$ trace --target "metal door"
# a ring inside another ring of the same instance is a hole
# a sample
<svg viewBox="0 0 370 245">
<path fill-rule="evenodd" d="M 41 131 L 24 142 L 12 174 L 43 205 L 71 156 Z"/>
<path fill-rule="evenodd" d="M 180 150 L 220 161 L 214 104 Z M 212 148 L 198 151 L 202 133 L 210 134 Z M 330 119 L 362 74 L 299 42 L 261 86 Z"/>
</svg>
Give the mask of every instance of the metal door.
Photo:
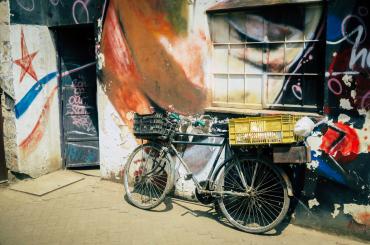
<svg viewBox="0 0 370 245">
<path fill-rule="evenodd" d="M 71 167 L 92 166 L 99 165 L 98 119 L 96 101 L 96 78 L 95 55 L 94 29 L 93 25 L 78 25 L 71 27 L 63 27 L 56 29 L 57 36 L 60 76 L 60 88 L 61 108 L 62 144 L 63 156 L 66 166 Z"/>
</svg>

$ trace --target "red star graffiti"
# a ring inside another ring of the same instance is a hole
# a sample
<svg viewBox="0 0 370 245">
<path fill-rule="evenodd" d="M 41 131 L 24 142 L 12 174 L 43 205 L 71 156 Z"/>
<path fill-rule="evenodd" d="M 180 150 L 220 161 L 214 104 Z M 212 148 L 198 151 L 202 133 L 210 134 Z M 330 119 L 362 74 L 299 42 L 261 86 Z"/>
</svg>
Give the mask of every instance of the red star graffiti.
<svg viewBox="0 0 370 245">
<path fill-rule="evenodd" d="M 23 28 L 21 31 L 21 47 L 22 57 L 19 59 L 14 61 L 14 63 L 21 67 L 20 83 L 23 79 L 27 72 L 33 79 L 35 79 L 37 82 L 37 76 L 34 69 L 32 65 L 32 61 L 35 57 L 37 53 L 37 51 L 30 54 L 29 53 L 26 44 L 24 36 Z"/>
</svg>

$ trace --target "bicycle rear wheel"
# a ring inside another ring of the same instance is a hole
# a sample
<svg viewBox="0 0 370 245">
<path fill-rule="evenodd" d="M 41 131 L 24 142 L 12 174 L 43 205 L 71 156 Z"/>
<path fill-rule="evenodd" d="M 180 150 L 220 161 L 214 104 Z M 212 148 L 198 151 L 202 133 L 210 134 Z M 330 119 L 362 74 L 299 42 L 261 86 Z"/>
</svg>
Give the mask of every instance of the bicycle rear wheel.
<svg viewBox="0 0 370 245">
<path fill-rule="evenodd" d="M 217 178 L 217 189 L 222 192 L 218 200 L 219 206 L 223 214 L 229 221 L 233 225 L 239 229 L 251 233 L 264 233 L 276 227 L 284 218 L 288 210 L 290 201 L 288 193 L 286 180 L 282 177 L 281 170 L 269 163 L 259 159 L 252 159 L 244 158 L 238 159 L 235 155 L 235 158 L 221 170 Z"/>
<path fill-rule="evenodd" d="M 170 157 L 166 153 L 161 150 L 162 147 L 153 143 L 148 143 L 139 146 L 132 152 L 125 167 L 124 182 L 124 186 L 127 196 L 129 202 L 135 206 L 142 209 L 151 209 L 159 205 L 164 199 L 167 193 L 171 189 L 173 171 L 171 165 Z"/>
</svg>

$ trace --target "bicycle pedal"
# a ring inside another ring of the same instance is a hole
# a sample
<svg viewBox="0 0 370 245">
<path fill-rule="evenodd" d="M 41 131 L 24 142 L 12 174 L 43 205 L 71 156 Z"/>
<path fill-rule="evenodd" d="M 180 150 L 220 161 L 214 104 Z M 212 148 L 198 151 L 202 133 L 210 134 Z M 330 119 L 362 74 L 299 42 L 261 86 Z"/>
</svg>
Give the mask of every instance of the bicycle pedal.
<svg viewBox="0 0 370 245">
<path fill-rule="evenodd" d="M 184 177 L 185 180 L 189 180 L 192 179 L 193 175 L 191 172 L 190 174 L 186 174 Z"/>
</svg>

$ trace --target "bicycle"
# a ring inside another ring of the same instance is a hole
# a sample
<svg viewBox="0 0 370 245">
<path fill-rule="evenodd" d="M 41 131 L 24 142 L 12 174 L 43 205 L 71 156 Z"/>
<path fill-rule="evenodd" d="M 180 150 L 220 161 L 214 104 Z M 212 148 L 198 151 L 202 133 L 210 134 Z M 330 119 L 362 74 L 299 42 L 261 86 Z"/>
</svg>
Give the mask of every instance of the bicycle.
<svg viewBox="0 0 370 245">
<path fill-rule="evenodd" d="M 211 134 L 202 134 L 182 133 L 177 130 L 179 125 L 178 120 L 173 120 L 174 114 L 165 114 L 156 113 L 152 115 L 135 115 L 135 136 L 149 141 L 137 147 L 130 156 L 125 167 L 124 176 L 124 186 L 129 203 L 141 209 L 152 209 L 159 205 L 174 186 L 175 162 L 173 158 L 178 158 L 186 171 L 186 179 L 192 179 L 196 187 L 197 198 L 206 202 L 215 201 L 222 213 L 231 224 L 240 230 L 251 233 L 264 233 L 274 228 L 284 219 L 289 207 L 290 199 L 288 194 L 289 180 L 280 169 L 267 160 L 254 156 L 236 154 L 228 141 L 228 132 L 224 127 L 228 124 L 222 123 L 213 125 Z M 176 148 L 176 144 L 189 144 L 220 147 L 207 178 L 205 182 L 199 182 L 194 176 Z M 176 140 L 177 136 L 190 136 L 203 137 L 208 139 L 213 137 L 220 138 L 220 143 L 195 142 Z M 223 151 L 225 154 L 225 159 L 221 164 L 217 164 Z"/>
</svg>

